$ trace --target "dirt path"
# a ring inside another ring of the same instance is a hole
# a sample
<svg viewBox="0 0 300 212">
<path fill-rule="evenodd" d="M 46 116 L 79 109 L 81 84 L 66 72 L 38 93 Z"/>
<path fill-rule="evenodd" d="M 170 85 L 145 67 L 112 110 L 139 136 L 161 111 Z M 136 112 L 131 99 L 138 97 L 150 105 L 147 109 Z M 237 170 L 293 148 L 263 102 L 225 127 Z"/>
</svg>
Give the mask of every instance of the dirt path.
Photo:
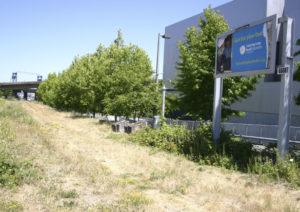
<svg viewBox="0 0 300 212">
<path fill-rule="evenodd" d="M 142 147 L 127 142 L 122 139 L 123 135 L 112 133 L 109 126 L 99 124 L 97 119 L 72 117 L 71 113 L 58 112 L 41 104 L 26 102 L 21 102 L 22 106 L 40 123 L 40 129 L 49 134 L 49 142 L 56 159 L 49 166 L 48 174 L 51 179 L 51 183 L 59 184 L 61 190 L 75 189 L 78 194 L 76 201 L 77 206 L 71 210 L 86 210 L 86 209 L 115 211 L 122 210 L 171 211 L 271 211 L 300 210 L 300 193 L 279 185 L 270 185 L 261 183 L 247 175 L 216 168 L 198 165 L 180 157 L 160 152 L 153 152 L 150 148 Z"/>
</svg>

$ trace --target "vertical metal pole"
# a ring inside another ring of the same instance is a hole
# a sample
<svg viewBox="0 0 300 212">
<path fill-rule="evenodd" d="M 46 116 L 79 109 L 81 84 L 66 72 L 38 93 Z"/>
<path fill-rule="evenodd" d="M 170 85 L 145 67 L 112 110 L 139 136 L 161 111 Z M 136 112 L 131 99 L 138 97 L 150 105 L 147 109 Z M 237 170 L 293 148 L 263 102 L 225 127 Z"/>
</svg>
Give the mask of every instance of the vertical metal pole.
<svg viewBox="0 0 300 212">
<path fill-rule="evenodd" d="M 220 78 L 215 78 L 214 87 L 214 95 L 213 114 L 213 138 L 214 140 L 218 140 L 220 138 L 221 126 L 221 117 L 222 99 L 223 80 L 223 78 L 218 77 Z"/>
<path fill-rule="evenodd" d="M 160 49 L 160 38 L 161 36 L 159 32 L 158 37 L 157 52 L 156 68 L 156 75 L 155 77 L 156 89 L 158 92 L 158 83 L 159 69 L 159 65 Z"/>
<path fill-rule="evenodd" d="M 162 94 L 162 116 L 164 119 L 165 111 L 165 103 L 166 89 L 165 85 L 163 85 Z"/>
<path fill-rule="evenodd" d="M 291 109 L 290 105 L 292 98 L 292 89 L 293 67 L 293 40 L 294 26 L 293 19 L 286 17 L 282 17 L 281 21 L 283 29 L 282 56 L 282 66 L 289 66 L 289 70 L 288 73 L 282 75 L 281 78 L 280 102 L 279 107 L 279 113 L 278 136 L 278 140 L 277 147 L 278 145 L 279 154 L 284 161 L 285 156 L 288 151 L 289 145 L 289 131 L 290 121 Z"/>
</svg>

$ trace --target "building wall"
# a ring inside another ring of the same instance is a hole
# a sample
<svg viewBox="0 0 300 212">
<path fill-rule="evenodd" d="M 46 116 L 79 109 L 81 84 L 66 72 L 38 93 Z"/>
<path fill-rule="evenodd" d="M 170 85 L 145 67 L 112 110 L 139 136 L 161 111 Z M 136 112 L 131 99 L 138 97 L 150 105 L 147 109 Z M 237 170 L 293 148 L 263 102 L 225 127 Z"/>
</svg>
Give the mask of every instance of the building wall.
<svg viewBox="0 0 300 212">
<path fill-rule="evenodd" d="M 284 14 L 295 19 L 295 32 L 296 38 L 300 38 L 300 4 L 299 0 L 250 0 L 235 0 L 214 9 L 219 10 L 232 29 L 239 27 L 274 14 L 280 17 Z M 241 102 L 233 104 L 231 107 L 234 109 L 246 112 L 246 116 L 241 118 L 233 117 L 228 121 L 261 124 L 278 124 L 278 117 L 280 89 L 280 82 L 263 82 L 257 86 L 257 90 L 252 92 L 252 96 Z M 163 79 L 168 87 L 173 87 L 167 82 L 176 78 L 176 61 L 178 61 L 179 52 L 177 46 L 177 40 L 184 41 L 184 34 L 187 28 L 193 26 L 197 26 L 198 24 L 199 17 L 202 13 L 166 27 L 165 30 L 165 34 L 170 35 L 173 39 L 165 40 L 164 67 Z M 300 107 L 295 105 L 293 101 L 292 108 L 292 125 L 300 126 Z M 295 95 L 300 92 L 300 83 L 294 81 L 293 86 L 293 91 Z M 300 56 L 295 59 L 300 61 Z"/>
</svg>

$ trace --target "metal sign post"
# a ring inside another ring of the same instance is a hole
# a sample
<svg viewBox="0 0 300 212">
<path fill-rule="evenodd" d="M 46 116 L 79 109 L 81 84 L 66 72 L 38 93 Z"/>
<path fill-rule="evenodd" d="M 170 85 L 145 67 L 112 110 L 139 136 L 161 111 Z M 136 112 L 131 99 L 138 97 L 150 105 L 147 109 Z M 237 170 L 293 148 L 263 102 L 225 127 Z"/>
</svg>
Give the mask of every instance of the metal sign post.
<svg viewBox="0 0 300 212">
<path fill-rule="evenodd" d="M 278 139 L 277 144 L 279 153 L 282 160 L 284 160 L 285 156 L 288 151 L 289 147 L 289 131 L 291 111 L 290 106 L 292 98 L 292 90 L 293 68 L 293 52 L 294 26 L 294 22 L 292 18 L 284 17 L 279 20 L 283 28 L 282 56 L 282 64 L 285 69 L 287 69 L 287 72 L 282 74 L 281 77 L 280 99 L 279 110 L 278 136 L 277 134 Z"/>
<path fill-rule="evenodd" d="M 217 77 L 216 79 L 215 77 L 214 88 L 214 96 L 213 115 L 213 127 L 212 125 L 213 131 L 213 139 L 217 141 L 220 137 L 221 127 L 221 118 L 222 100 L 222 96 L 223 82 L 223 78 L 219 77 Z"/>
</svg>

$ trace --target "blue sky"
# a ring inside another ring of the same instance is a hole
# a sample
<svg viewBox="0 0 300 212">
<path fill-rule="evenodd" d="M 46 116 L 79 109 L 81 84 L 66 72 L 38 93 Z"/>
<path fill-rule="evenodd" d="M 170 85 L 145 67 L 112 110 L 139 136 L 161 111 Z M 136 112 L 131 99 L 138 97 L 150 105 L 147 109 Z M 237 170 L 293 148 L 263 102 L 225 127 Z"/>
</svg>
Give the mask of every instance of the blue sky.
<svg viewBox="0 0 300 212">
<path fill-rule="evenodd" d="M 133 0 L 121 1 L 123 0 L 72 0 L 0 0 L 0 82 L 10 81 L 12 72 L 20 71 L 25 72 L 40 73 L 45 79 L 50 72 L 60 72 L 65 69 L 68 68 L 75 56 L 80 56 L 94 52 L 100 43 L 107 46 L 116 38 L 118 29 L 122 29 L 123 37 L 126 43 L 133 43 L 144 49 L 148 54 L 152 62 L 153 68 L 155 69 L 157 45 L 157 33 L 164 33 L 164 27 L 199 13 L 210 4 L 214 7 L 230 1 L 228 0 L 186 0 L 182 1 L 176 0 L 153 0 L 149 1 Z M 18 76 L 18 81 L 36 81 L 36 75 L 24 74 L 20 73 Z M 163 43 L 162 41 L 161 56 L 161 71 L 163 62 Z"/>
</svg>

